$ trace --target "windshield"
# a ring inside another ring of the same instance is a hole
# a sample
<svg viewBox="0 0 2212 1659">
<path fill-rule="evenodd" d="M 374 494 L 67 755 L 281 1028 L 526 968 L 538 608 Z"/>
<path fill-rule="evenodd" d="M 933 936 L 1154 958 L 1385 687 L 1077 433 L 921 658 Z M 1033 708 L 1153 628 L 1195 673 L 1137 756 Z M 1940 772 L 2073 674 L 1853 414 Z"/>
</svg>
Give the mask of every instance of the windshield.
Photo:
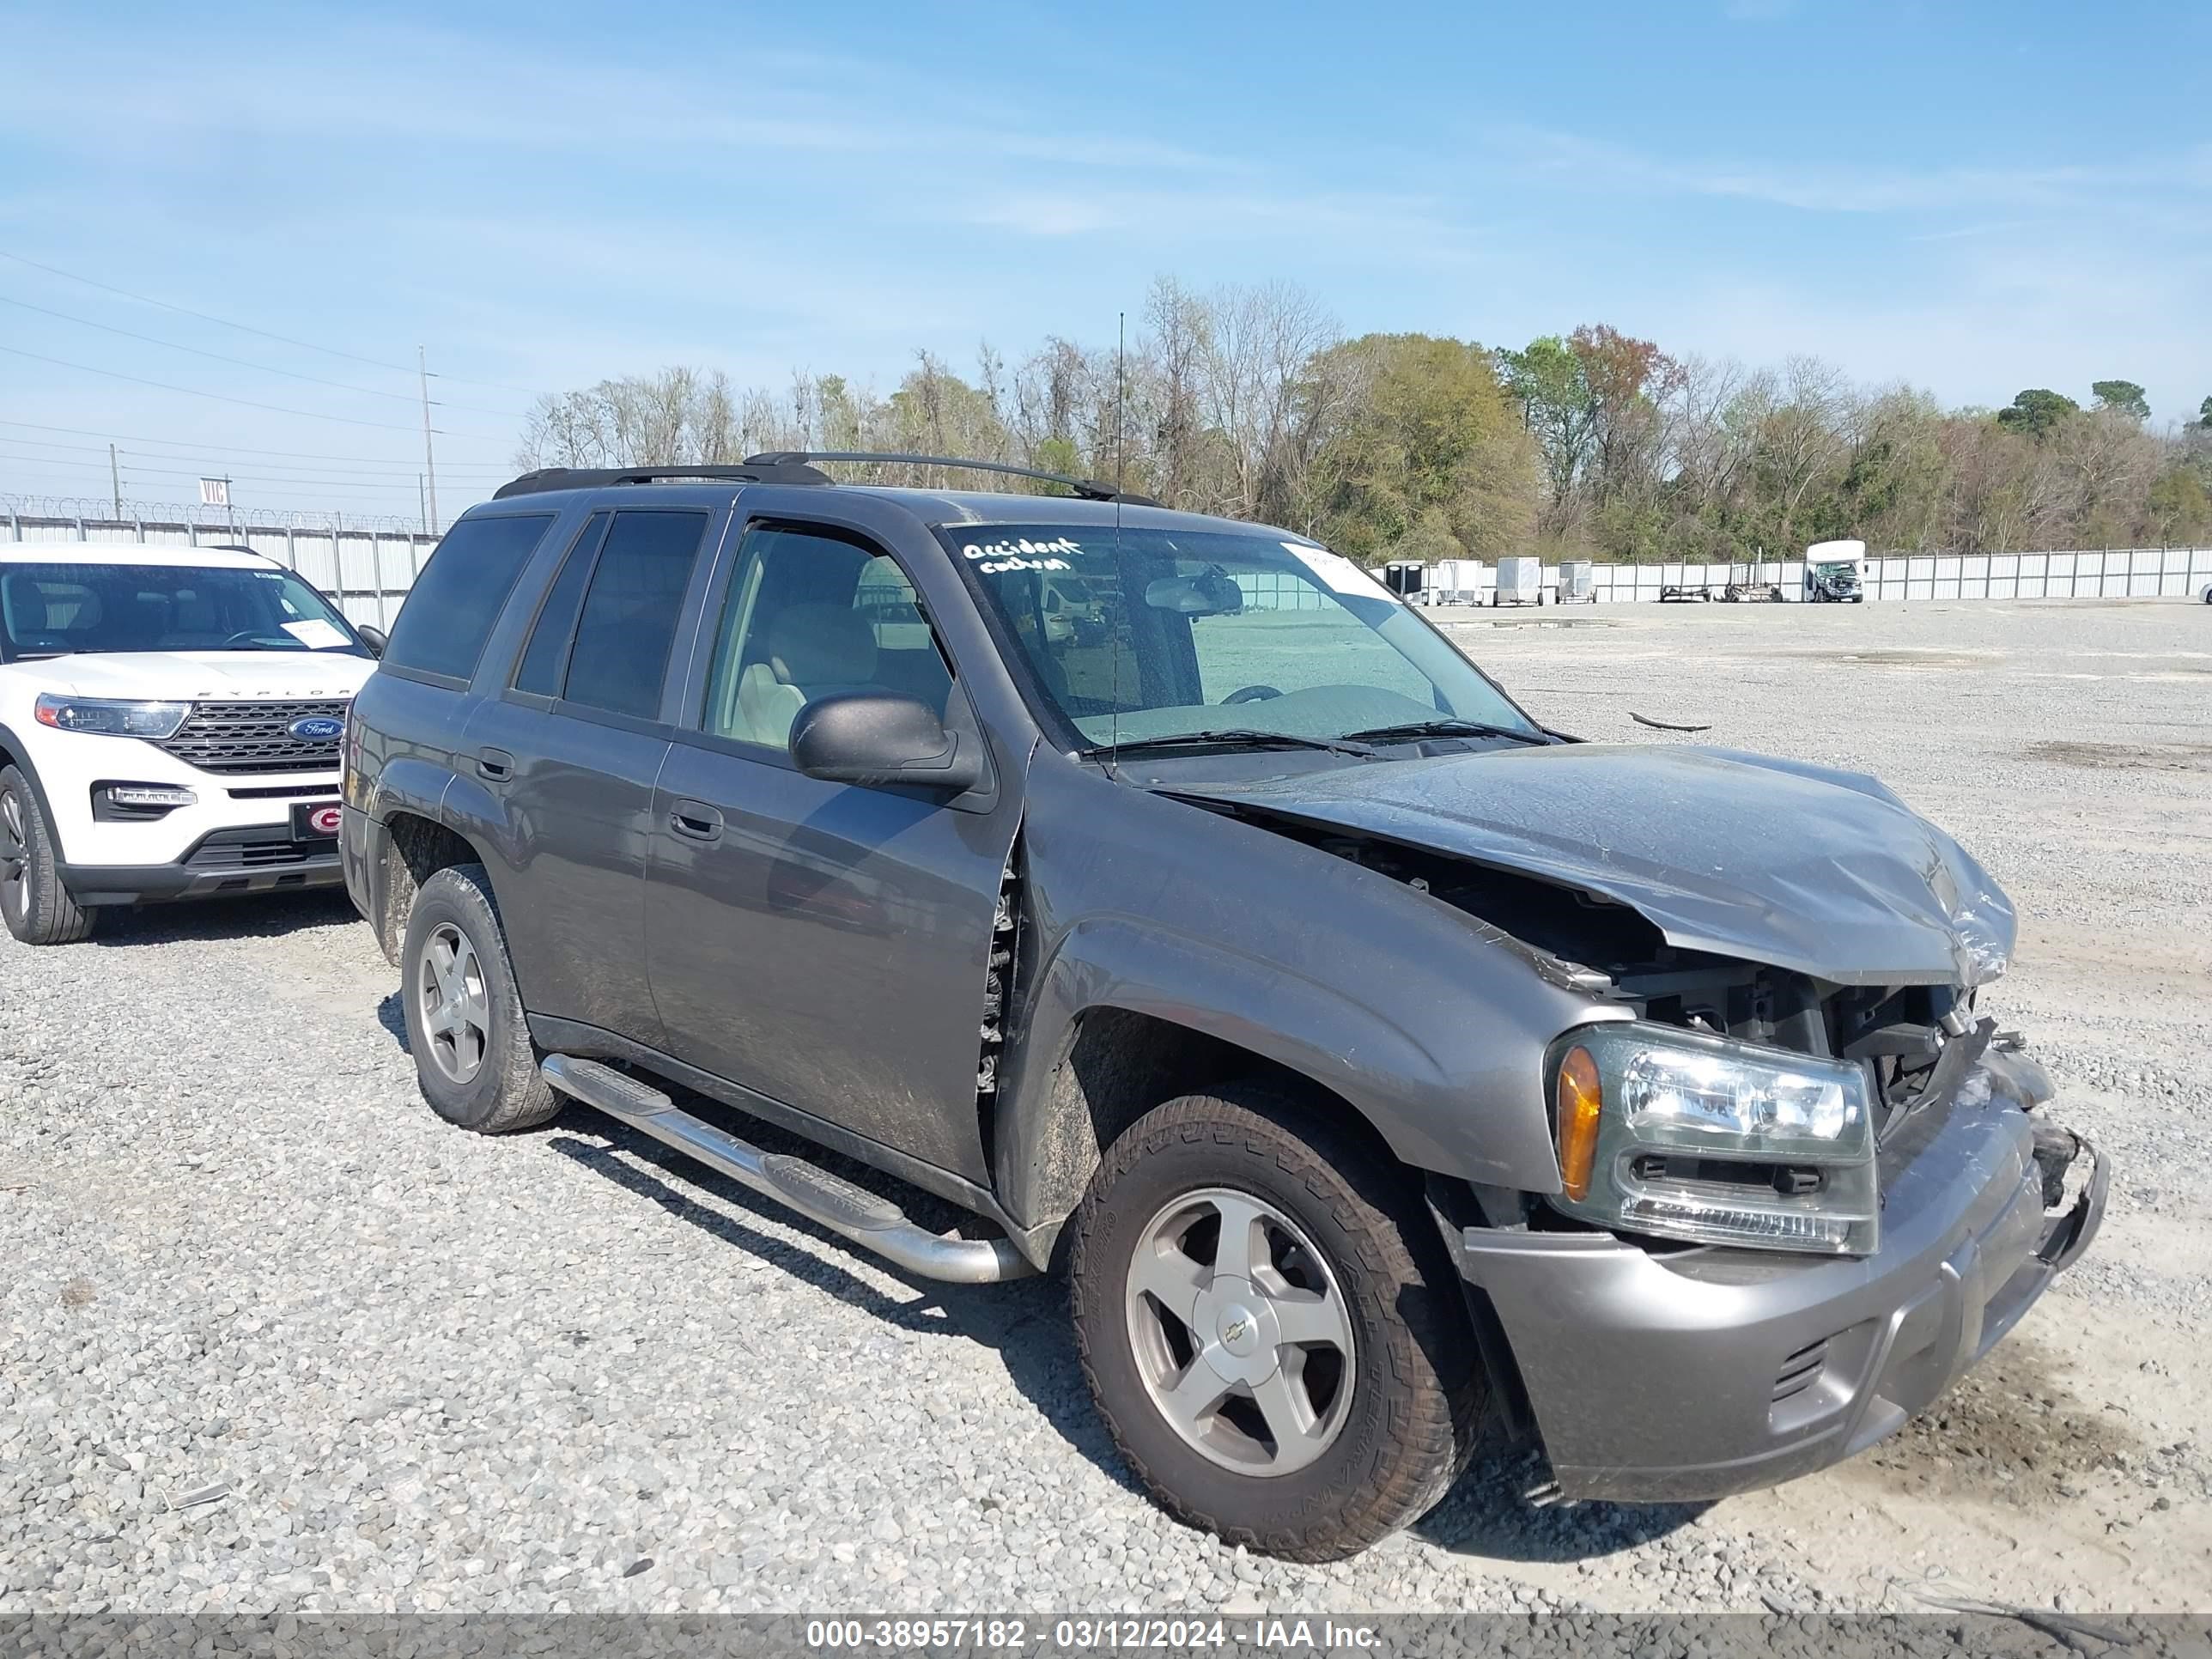
<svg viewBox="0 0 2212 1659">
<path fill-rule="evenodd" d="M 10 659 L 89 653 L 200 652 L 222 650 L 316 651 L 368 655 L 343 617 L 313 587 L 281 568 L 58 562 L 0 562 L 0 645 Z"/>
<path fill-rule="evenodd" d="M 1039 694 L 1086 746 L 1217 732 L 1327 738 L 1437 721 L 1472 722 L 1534 736 L 1536 726 L 1434 629 L 1356 565 L 1314 544 L 1252 532 L 1172 531 L 1056 525 L 947 526 L 939 532 L 999 611 Z"/>
</svg>

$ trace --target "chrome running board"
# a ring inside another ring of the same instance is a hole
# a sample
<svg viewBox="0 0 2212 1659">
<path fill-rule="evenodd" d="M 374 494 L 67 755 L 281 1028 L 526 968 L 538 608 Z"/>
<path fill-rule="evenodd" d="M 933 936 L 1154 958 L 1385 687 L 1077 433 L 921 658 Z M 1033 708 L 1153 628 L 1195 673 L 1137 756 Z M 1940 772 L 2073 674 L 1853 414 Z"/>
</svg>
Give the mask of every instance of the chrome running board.
<svg viewBox="0 0 2212 1659">
<path fill-rule="evenodd" d="M 1033 1274 L 1036 1270 L 1007 1238 L 970 1239 L 934 1235 L 911 1220 L 897 1206 L 801 1158 L 766 1152 L 678 1108 L 665 1093 L 599 1061 L 556 1054 L 544 1060 L 540 1070 L 552 1088 L 601 1110 L 912 1273 L 938 1280 L 972 1284 L 996 1283 Z"/>
</svg>

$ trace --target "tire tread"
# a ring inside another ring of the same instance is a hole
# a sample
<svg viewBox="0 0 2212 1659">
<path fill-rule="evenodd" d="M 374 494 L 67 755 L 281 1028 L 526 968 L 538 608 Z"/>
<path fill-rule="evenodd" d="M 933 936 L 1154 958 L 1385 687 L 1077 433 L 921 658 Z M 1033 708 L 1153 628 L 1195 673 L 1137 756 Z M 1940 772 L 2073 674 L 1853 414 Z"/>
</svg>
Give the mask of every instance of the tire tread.
<svg viewBox="0 0 2212 1659">
<path fill-rule="evenodd" d="M 21 805 L 28 863 L 26 902 L 21 921 L 9 921 L 9 930 L 20 942 L 36 946 L 78 943 L 89 937 L 97 923 L 97 910 L 79 906 L 63 884 L 57 872 L 59 860 L 52 830 L 27 776 L 14 764 L 0 769 L 0 793 L 14 793 Z"/>
<path fill-rule="evenodd" d="M 1133 1124 L 1107 1151 L 1075 1216 L 1069 1266 L 1079 1358 L 1117 1446 L 1160 1504 L 1178 1520 L 1249 1548 L 1294 1560 L 1317 1562 L 1342 1559 L 1375 1544 L 1432 1508 L 1469 1462 L 1487 1391 L 1456 1285 L 1438 1279 L 1450 1271 L 1433 1224 L 1407 1172 L 1364 1136 L 1266 1083 L 1251 1083 L 1170 1100 Z M 1410 1340 L 1386 1346 L 1395 1383 L 1376 1457 L 1340 1508 L 1322 1524 L 1279 1528 L 1233 1523 L 1171 1489 L 1126 1437 L 1102 1389 L 1086 1305 L 1119 1310 L 1123 1290 L 1111 1265 L 1091 1263 L 1085 1246 L 1106 1192 L 1139 1163 L 1177 1145 L 1207 1145 L 1272 1164 L 1328 1210 L 1357 1248 L 1364 1270 L 1361 1291 L 1372 1329 L 1404 1325 Z M 1461 1356 L 1456 1374 L 1440 1374 L 1431 1356 Z M 1408 1286 L 1423 1287 L 1427 1294 L 1402 1295 Z"/>
</svg>

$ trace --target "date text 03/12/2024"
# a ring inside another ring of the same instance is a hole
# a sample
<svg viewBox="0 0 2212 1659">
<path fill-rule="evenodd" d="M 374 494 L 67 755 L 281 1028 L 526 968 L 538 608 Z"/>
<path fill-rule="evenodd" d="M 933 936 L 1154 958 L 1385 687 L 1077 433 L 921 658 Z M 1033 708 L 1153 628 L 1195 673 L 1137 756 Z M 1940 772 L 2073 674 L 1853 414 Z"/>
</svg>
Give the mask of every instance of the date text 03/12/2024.
<svg viewBox="0 0 2212 1659">
<path fill-rule="evenodd" d="M 922 1650 L 1078 1652 L 1103 1650 L 1258 1650 L 1287 1652 L 1370 1650 L 1379 1645 L 1380 1635 L 1371 1626 L 1303 1618 L 1230 1620 L 1218 1617 L 1180 1619 L 1117 1615 L 1095 1618 L 1064 1618 L 1048 1621 L 1008 1618 L 857 1619 L 810 1620 L 805 1632 L 808 1648 L 829 1651 L 898 1652 Z"/>
</svg>

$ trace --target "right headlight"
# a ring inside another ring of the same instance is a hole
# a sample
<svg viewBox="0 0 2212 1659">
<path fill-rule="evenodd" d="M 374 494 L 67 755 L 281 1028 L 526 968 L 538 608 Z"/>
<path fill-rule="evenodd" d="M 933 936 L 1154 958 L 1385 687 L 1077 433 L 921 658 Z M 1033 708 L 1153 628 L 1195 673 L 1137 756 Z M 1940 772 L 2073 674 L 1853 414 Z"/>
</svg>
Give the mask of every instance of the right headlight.
<svg viewBox="0 0 2212 1659">
<path fill-rule="evenodd" d="M 1857 1066 L 1640 1021 L 1586 1027 L 1561 1038 L 1550 1051 L 1551 1092 L 1563 1185 L 1559 1209 L 1607 1228 L 1717 1244 L 1844 1255 L 1871 1255 L 1878 1244 L 1880 1204 L 1867 1074 Z"/>
<path fill-rule="evenodd" d="M 191 702 L 106 699 L 40 694 L 34 702 L 33 716 L 39 723 L 57 729 L 77 732 L 159 739 L 173 736 L 192 711 Z"/>
</svg>

